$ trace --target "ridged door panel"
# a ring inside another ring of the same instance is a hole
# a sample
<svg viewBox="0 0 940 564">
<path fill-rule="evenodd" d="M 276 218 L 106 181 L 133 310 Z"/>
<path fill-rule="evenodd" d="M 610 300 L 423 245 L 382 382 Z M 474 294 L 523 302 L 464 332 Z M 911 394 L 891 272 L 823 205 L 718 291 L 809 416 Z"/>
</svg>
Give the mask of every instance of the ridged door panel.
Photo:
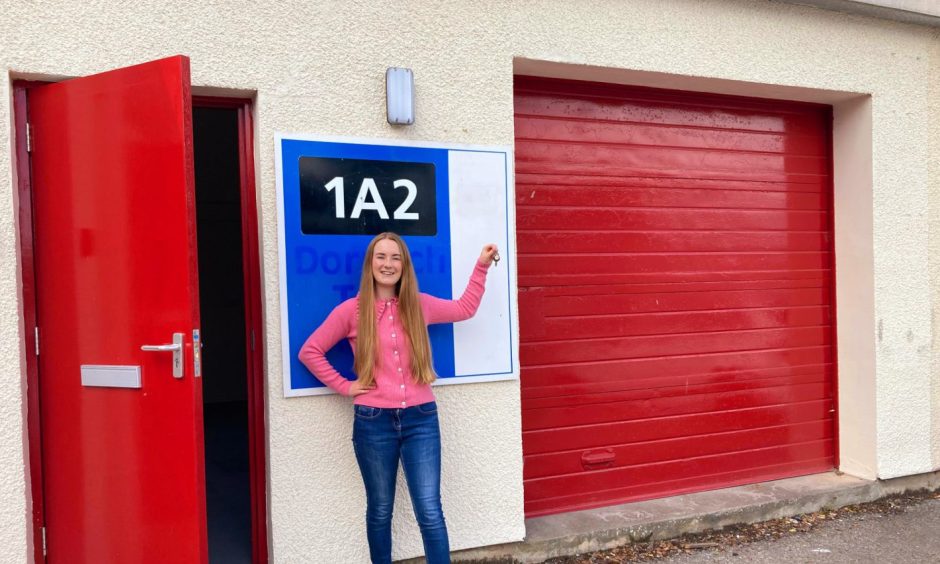
<svg viewBox="0 0 940 564">
<path fill-rule="evenodd" d="M 834 466 L 834 364 L 830 109 L 824 106 L 517 76 L 515 95 L 517 242 L 519 255 L 520 356 L 526 514 L 533 516 L 817 472 Z"/>
</svg>

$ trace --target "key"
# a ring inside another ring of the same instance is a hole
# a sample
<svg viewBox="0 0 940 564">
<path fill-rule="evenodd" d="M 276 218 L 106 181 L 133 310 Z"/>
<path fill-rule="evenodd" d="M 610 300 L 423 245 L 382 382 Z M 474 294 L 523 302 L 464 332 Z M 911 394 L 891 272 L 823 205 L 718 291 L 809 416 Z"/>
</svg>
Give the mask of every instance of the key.
<svg viewBox="0 0 940 564">
<path fill-rule="evenodd" d="M 500 257 L 498 253 L 499 252 L 495 253 L 493 257 L 494 267 L 498 267 L 498 264 L 500 260 Z"/>
</svg>

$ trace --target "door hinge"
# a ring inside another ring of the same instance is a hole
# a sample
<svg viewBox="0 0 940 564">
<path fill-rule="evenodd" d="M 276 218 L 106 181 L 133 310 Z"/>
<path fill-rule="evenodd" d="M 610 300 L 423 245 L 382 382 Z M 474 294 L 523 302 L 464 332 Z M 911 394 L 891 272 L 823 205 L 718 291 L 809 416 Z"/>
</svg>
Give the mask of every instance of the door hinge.
<svg viewBox="0 0 940 564">
<path fill-rule="evenodd" d="M 255 351 L 255 330 L 251 328 L 250 333 L 250 347 L 251 351 Z"/>
<path fill-rule="evenodd" d="M 34 337 L 35 351 L 35 355 L 38 356 L 39 354 L 39 329 L 37 325 L 35 328 L 34 326 Z"/>
<path fill-rule="evenodd" d="M 47 543 L 46 528 L 44 525 L 41 530 L 42 536 L 42 544 L 43 556 L 47 556 Z"/>
<path fill-rule="evenodd" d="M 25 128 L 26 144 L 26 148 L 27 152 L 31 152 L 32 148 L 32 128 L 31 124 L 27 121 Z"/>
</svg>

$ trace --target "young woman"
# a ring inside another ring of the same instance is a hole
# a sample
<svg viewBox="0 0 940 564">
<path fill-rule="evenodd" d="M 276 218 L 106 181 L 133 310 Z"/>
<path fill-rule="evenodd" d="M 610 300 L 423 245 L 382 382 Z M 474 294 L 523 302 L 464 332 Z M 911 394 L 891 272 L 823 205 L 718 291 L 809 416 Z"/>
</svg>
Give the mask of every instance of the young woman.
<svg viewBox="0 0 940 564">
<path fill-rule="evenodd" d="M 393 233 L 381 233 L 372 240 L 365 254 L 359 294 L 336 307 L 302 347 L 298 357 L 317 378 L 340 394 L 354 397 L 353 443 L 366 491 L 367 505 L 366 518 L 368 543 L 373 564 L 391 563 L 391 522 L 398 465 L 401 460 L 416 516 L 421 532 L 428 564 L 450 563 L 449 542 L 440 499 L 440 437 L 436 405 L 430 385 L 435 379 L 427 328 L 428 324 L 456 322 L 473 317 L 483 296 L 486 273 L 498 252 L 494 244 L 484 246 L 465 291 L 458 300 L 444 300 L 420 293 L 408 248 L 400 237 Z M 342 338 L 348 338 L 354 353 L 355 381 L 348 381 L 330 365 L 324 355 Z"/>
</svg>

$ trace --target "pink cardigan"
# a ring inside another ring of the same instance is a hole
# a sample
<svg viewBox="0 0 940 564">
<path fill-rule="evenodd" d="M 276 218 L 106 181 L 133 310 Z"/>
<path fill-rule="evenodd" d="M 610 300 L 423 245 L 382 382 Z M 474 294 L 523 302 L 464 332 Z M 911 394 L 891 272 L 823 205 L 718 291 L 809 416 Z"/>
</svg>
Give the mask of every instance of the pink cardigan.
<svg viewBox="0 0 940 564">
<path fill-rule="evenodd" d="M 383 408 L 403 408 L 434 401 L 434 396 L 430 386 L 415 383 L 411 370 L 410 345 L 399 319 L 397 298 L 376 303 L 377 334 L 379 351 L 375 373 L 376 388 L 355 397 L 354 404 Z M 299 353 L 299 359 L 319 380 L 342 395 L 348 395 L 352 382 L 343 377 L 326 359 L 325 354 L 342 338 L 346 337 L 355 353 L 358 318 L 358 297 L 353 297 L 338 305 L 306 341 Z M 489 266 L 478 261 L 462 296 L 456 300 L 445 300 L 421 293 L 419 297 L 426 324 L 447 323 L 469 319 L 476 313 L 484 292 L 486 276 Z"/>
</svg>

